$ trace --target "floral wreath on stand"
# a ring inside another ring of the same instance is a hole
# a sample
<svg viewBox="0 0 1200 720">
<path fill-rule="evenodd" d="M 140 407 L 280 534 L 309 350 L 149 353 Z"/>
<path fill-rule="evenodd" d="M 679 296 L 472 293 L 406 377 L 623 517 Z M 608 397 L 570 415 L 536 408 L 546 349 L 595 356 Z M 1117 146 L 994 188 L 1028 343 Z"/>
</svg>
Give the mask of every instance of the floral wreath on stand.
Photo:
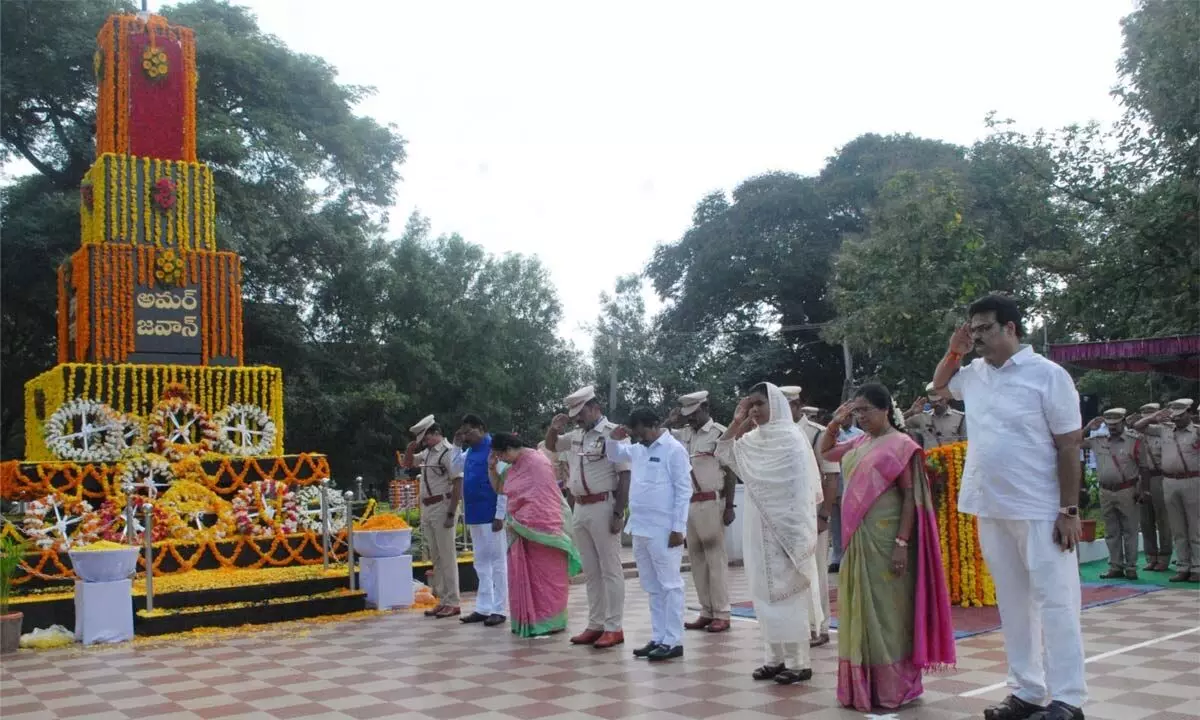
<svg viewBox="0 0 1200 720">
<path fill-rule="evenodd" d="M 104 540 L 122 543 L 129 542 L 126 536 L 125 495 L 119 494 L 106 499 L 97 512 L 93 513 L 99 537 Z M 170 512 L 159 503 L 154 503 L 152 511 L 153 520 L 151 536 L 153 543 L 177 537 L 184 528 L 181 519 Z M 139 544 L 144 541 L 144 506 L 149 499 L 141 495 L 133 495 L 134 515 L 133 521 L 134 543 Z"/>
<path fill-rule="evenodd" d="M 169 385 L 161 401 L 156 405 L 149 418 L 148 432 L 151 449 L 174 463 L 188 456 L 205 454 L 212 451 L 218 438 L 216 427 L 206 412 L 198 405 L 192 402 L 186 389 L 177 382 Z M 193 442 L 193 429 L 197 438 Z"/>
<path fill-rule="evenodd" d="M 137 494 L 146 496 L 152 499 L 156 498 L 160 491 L 164 491 L 171 486 L 175 479 L 175 474 L 171 466 L 164 457 L 150 454 L 140 456 L 125 463 L 121 466 L 121 470 L 116 479 L 116 484 L 118 488 L 126 484 L 132 484 Z"/>
<path fill-rule="evenodd" d="M 305 529 L 318 533 L 322 533 L 321 504 L 321 493 L 319 485 L 305 485 L 296 493 L 299 505 L 300 525 Z M 327 490 L 327 500 L 329 509 L 330 529 L 331 533 L 336 533 L 345 529 L 347 509 L 344 497 L 331 485 Z"/>
<path fill-rule="evenodd" d="M 84 463 L 117 461 L 125 450 L 119 418 L 107 405 L 96 401 L 77 398 L 62 404 L 45 422 L 44 431 L 45 442 L 50 451 L 60 459 Z"/>
<path fill-rule="evenodd" d="M 30 502 L 26 506 L 23 521 L 23 529 L 26 535 L 34 541 L 37 547 L 62 552 L 74 546 L 86 544 L 97 538 L 99 527 L 95 519 L 88 517 L 93 514 L 91 505 L 85 501 L 64 497 L 56 494 L 46 496 Z M 79 525 L 74 531 L 70 530 L 72 525 Z"/>
<path fill-rule="evenodd" d="M 192 540 L 205 539 L 223 539 L 234 532 L 236 525 L 231 504 L 218 496 L 206 483 L 207 477 L 197 458 L 188 458 L 173 467 L 177 478 L 159 500 L 159 505 L 179 519 L 181 524 L 176 537 Z M 214 515 L 217 521 L 211 525 L 206 525 L 206 521 Z"/>
<path fill-rule="evenodd" d="M 256 537 L 272 537 L 278 534 L 287 534 L 296 532 L 299 524 L 299 507 L 295 493 L 290 491 L 286 483 L 270 479 L 249 484 L 239 491 L 232 504 L 234 520 L 240 533 Z"/>
<path fill-rule="evenodd" d="M 248 404 L 233 404 L 226 407 L 214 416 L 214 423 L 218 429 L 217 450 L 222 453 L 242 457 L 264 455 L 269 454 L 274 447 L 276 435 L 276 425 L 262 408 Z"/>
<path fill-rule="evenodd" d="M 147 435 L 146 426 L 138 416 L 130 414 L 117 414 L 117 421 L 121 429 L 120 436 L 123 447 L 123 455 L 136 455 L 145 451 L 147 444 Z"/>
</svg>

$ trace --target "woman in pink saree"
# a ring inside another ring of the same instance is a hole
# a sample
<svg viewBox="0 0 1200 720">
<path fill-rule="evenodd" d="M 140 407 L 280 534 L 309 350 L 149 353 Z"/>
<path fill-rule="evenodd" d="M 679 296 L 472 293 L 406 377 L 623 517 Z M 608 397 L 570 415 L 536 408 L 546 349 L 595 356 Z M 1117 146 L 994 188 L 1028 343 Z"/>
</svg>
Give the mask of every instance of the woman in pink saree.
<svg viewBox="0 0 1200 720">
<path fill-rule="evenodd" d="M 837 410 L 819 449 L 828 461 L 841 461 L 845 483 L 842 499 L 842 539 L 845 552 L 839 574 L 838 621 L 839 661 L 837 695 L 840 704 L 867 713 L 876 707 L 895 709 L 923 694 L 922 676 L 925 671 L 953 665 L 956 661 L 954 635 L 947 586 L 941 561 L 936 515 L 921 447 L 898 427 L 891 395 L 882 385 L 868 384 L 859 389 L 854 399 Z M 864 434 L 834 446 L 834 440 L 853 414 Z"/>
<path fill-rule="evenodd" d="M 512 632 L 521 637 L 538 637 L 560 632 L 566 628 L 569 578 L 582 570 L 579 554 L 565 528 L 569 509 L 559 489 L 551 462 L 543 453 L 528 447 L 515 434 L 493 433 L 489 466 L 493 487 L 507 496 L 508 562 L 509 606 Z M 498 467 L 501 462 L 509 466 L 502 472 Z"/>
</svg>

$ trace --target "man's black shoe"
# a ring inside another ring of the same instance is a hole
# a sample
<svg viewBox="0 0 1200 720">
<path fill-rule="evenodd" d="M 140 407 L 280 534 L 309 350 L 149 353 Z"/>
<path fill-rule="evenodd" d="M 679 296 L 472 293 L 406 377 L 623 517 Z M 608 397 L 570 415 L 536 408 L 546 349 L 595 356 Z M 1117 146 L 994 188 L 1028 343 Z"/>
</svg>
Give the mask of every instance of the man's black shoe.
<svg viewBox="0 0 1200 720">
<path fill-rule="evenodd" d="M 985 708 L 984 713 L 985 720 L 1026 720 L 1045 710 L 1042 706 L 1024 701 L 1014 695 L 1010 695 L 998 705 Z"/>
<path fill-rule="evenodd" d="M 633 656 L 636 658 L 645 658 L 649 656 L 651 652 L 652 652 L 659 647 L 658 643 L 651 641 L 644 646 L 633 650 Z"/>
<path fill-rule="evenodd" d="M 505 623 L 507 619 L 506 616 L 498 614 L 492 614 L 483 621 L 484 626 L 491 627 Z"/>
<path fill-rule="evenodd" d="M 1060 701 L 1053 701 L 1043 710 L 1037 712 L 1030 716 L 1030 720 L 1085 720 L 1085 716 L 1081 709 L 1067 704 Z"/>
<path fill-rule="evenodd" d="M 473 612 L 470 614 L 460 618 L 460 622 L 470 624 L 483 622 L 487 620 L 488 616 L 482 614 L 477 612 Z"/>
<path fill-rule="evenodd" d="M 665 645 L 659 645 L 647 655 L 647 660 L 652 662 L 663 661 L 679 658 L 683 656 L 683 646 L 679 645 L 672 647 L 668 647 Z"/>
</svg>

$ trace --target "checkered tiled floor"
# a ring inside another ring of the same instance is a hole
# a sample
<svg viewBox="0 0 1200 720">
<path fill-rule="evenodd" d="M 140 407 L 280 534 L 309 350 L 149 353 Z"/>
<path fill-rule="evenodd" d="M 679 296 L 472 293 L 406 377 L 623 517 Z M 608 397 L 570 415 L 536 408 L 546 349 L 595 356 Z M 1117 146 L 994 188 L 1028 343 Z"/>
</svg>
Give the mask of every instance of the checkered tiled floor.
<svg viewBox="0 0 1200 720">
<path fill-rule="evenodd" d="M 727 718 L 734 720 L 765 718 L 863 718 L 863 714 L 837 708 L 834 697 L 836 644 L 814 651 L 814 680 L 803 686 L 782 687 L 753 681 L 748 674 L 761 660 L 756 626 L 737 620 L 731 633 L 717 636 L 689 632 L 685 660 L 654 666 L 630 657 L 630 648 L 648 639 L 647 603 L 635 579 L 627 581 L 626 646 L 610 651 L 568 647 L 565 636 L 535 641 L 517 641 L 505 629 L 463 625 L 453 620 L 436 621 L 408 612 L 319 625 L 292 624 L 252 635 L 203 640 L 140 641 L 134 646 L 20 652 L 0 664 L 0 715 L 6 720 L 79 717 L 100 720 L 128 718 L 496 718 Z M 1092 700 L 1086 715 L 1104 720 L 1180 720 L 1200 717 L 1200 631 L 1092 661 L 1087 668 Z M 1089 658 L 1196 627 L 1200 622 L 1196 592 L 1166 590 L 1085 612 L 1084 627 Z M 960 641 L 957 672 L 927 679 L 924 699 L 888 718 L 940 720 L 981 717 L 981 708 L 1006 694 L 1000 689 L 977 698 L 960 695 L 1006 679 L 1001 636 L 991 633 Z M 584 587 L 574 586 L 571 607 L 575 629 L 583 617 Z M 733 599 L 747 599 L 742 571 L 733 568 Z"/>
</svg>

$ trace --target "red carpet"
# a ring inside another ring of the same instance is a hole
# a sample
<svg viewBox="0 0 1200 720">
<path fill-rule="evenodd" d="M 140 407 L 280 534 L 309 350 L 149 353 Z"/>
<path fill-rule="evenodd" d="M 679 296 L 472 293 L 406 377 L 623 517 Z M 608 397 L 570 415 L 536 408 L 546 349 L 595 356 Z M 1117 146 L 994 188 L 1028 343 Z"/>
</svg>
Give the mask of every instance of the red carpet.
<svg viewBox="0 0 1200 720">
<path fill-rule="evenodd" d="M 952 606 L 952 615 L 956 638 L 961 639 L 975 635 L 998 630 L 1001 624 L 999 612 L 996 607 L 979 607 L 965 608 L 958 606 Z M 1157 590 L 1156 586 L 1112 585 L 1087 583 L 1082 585 L 1082 607 L 1086 609 L 1121 601 Z M 753 606 L 751 601 L 734 602 L 732 613 L 735 617 L 754 618 Z M 837 589 L 831 588 L 831 601 L 832 627 L 837 628 Z"/>
</svg>

